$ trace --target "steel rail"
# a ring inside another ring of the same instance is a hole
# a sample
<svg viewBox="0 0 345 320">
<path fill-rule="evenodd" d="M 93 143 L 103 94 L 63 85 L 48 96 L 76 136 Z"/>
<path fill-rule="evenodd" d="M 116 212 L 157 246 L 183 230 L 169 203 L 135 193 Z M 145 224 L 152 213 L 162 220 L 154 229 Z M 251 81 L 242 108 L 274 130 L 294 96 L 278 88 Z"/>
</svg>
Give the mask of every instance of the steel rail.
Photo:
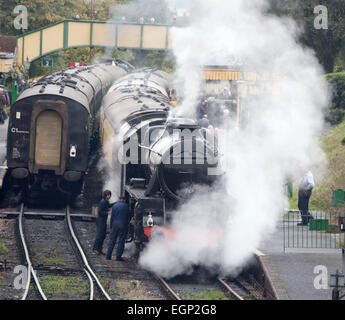
<svg viewBox="0 0 345 320">
<path fill-rule="evenodd" d="M 180 296 L 175 292 L 163 278 L 159 276 L 156 276 L 156 278 L 161 284 L 164 288 L 174 300 L 178 300 L 178 301 L 182 300 Z"/>
<path fill-rule="evenodd" d="M 71 220 L 70 209 L 69 205 L 68 207 L 67 205 L 66 212 L 66 216 L 69 229 L 70 232 L 75 244 L 76 245 L 84 263 L 85 267 L 89 273 L 89 274 L 96 283 L 99 288 L 107 300 L 112 300 L 101 284 L 98 278 L 93 271 L 89 264 L 86 256 L 80 244 L 78 239 L 75 234 L 74 231 Z"/>
<path fill-rule="evenodd" d="M 89 272 L 84 268 L 85 269 L 83 269 L 87 276 L 89 280 L 90 286 L 90 299 L 88 300 L 93 300 L 94 298 L 94 286 L 92 278 Z"/>
<path fill-rule="evenodd" d="M 29 291 L 31 279 L 31 274 L 33 278 L 37 288 L 43 300 L 47 300 L 47 298 L 44 293 L 40 285 L 39 281 L 33 268 L 32 265 L 29 253 L 25 239 L 23 228 L 23 226 L 24 204 L 21 204 L 21 209 L 19 217 L 19 231 L 22 244 L 25 255 L 25 257 L 27 264 L 28 271 L 27 274 L 27 281 L 25 291 L 22 297 L 22 300 L 26 300 Z"/>
<path fill-rule="evenodd" d="M 224 280 L 219 277 L 217 279 L 220 283 L 230 294 L 236 298 L 236 300 L 244 300 L 244 298 L 239 295 L 235 290 L 231 288 L 231 286 L 224 281 Z"/>
</svg>

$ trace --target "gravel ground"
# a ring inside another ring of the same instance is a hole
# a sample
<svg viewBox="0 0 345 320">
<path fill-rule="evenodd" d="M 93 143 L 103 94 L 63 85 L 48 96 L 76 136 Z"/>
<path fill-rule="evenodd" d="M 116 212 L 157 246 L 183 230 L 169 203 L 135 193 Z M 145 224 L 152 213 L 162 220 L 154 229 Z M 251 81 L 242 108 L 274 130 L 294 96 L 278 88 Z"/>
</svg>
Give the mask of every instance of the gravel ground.
<svg viewBox="0 0 345 320">
<path fill-rule="evenodd" d="M 89 298 L 89 286 L 88 281 L 81 270 L 80 266 L 67 236 L 65 221 L 57 221 L 30 219 L 25 219 L 24 224 L 26 239 L 29 249 L 31 260 L 34 268 L 37 272 L 42 288 L 48 299 L 61 300 L 84 300 Z"/>
<path fill-rule="evenodd" d="M 230 298 L 226 296 L 224 292 L 220 287 L 218 283 L 214 277 L 208 277 L 203 274 L 198 274 L 200 273 L 196 272 L 189 276 L 179 276 L 174 278 L 167 281 L 171 287 L 182 299 L 187 300 L 230 300 Z"/>
<path fill-rule="evenodd" d="M 126 260 L 126 262 L 118 262 L 114 260 L 109 261 L 103 256 L 98 256 L 92 252 L 93 241 L 95 240 L 96 228 L 95 223 L 74 221 L 74 228 L 84 250 L 89 259 L 90 264 L 101 280 L 100 280 L 113 299 L 118 300 L 163 300 L 167 298 L 161 290 L 159 285 L 147 271 L 140 269 L 136 262 L 131 259 L 131 252 L 129 243 L 126 245 L 126 249 L 123 256 Z M 106 251 L 108 240 L 108 234 L 103 251 Z"/>
<path fill-rule="evenodd" d="M 2 267 L 0 269 L 0 300 L 17 300 L 21 298 L 23 294 L 23 290 L 19 290 L 14 287 L 15 278 L 19 275 L 14 273 L 14 267 L 21 265 L 21 252 L 18 246 L 18 243 L 15 235 L 17 231 L 17 220 L 15 219 L 7 220 L 9 219 L 0 219 L 0 263 Z M 4 264 L 5 260 L 7 261 L 6 265 L 6 271 Z"/>
</svg>

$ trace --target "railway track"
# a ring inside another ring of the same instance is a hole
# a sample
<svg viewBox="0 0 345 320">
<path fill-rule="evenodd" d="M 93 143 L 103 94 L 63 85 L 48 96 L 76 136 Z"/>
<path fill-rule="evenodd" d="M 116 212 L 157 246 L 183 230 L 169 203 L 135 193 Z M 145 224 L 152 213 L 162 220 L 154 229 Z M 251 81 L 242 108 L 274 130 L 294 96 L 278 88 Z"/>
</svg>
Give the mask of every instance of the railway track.
<svg viewBox="0 0 345 320">
<path fill-rule="evenodd" d="M 114 260 L 106 260 L 104 256 L 100 256 L 93 253 L 93 241 L 96 235 L 96 224 L 76 219 L 74 223 L 76 234 L 85 252 L 90 259 L 89 262 L 92 267 L 102 279 L 103 284 L 113 300 L 165 300 L 170 298 L 162 288 L 150 272 L 141 268 L 137 263 L 136 259 L 132 257 L 134 247 L 128 244 L 124 256 L 125 262 L 119 262 Z M 102 248 L 106 250 L 109 237 L 107 237 Z M 115 252 L 112 257 L 114 258 Z"/>
<path fill-rule="evenodd" d="M 245 296 L 247 295 L 246 291 L 244 291 L 242 287 L 238 285 L 238 283 L 234 280 L 232 281 L 223 279 L 219 277 L 217 279 L 223 288 L 228 292 L 230 296 L 234 297 L 235 300 L 245 300 Z"/>
<path fill-rule="evenodd" d="M 228 285 L 223 285 L 220 279 L 213 276 L 205 276 L 203 273 L 195 272 L 189 276 L 179 276 L 169 280 L 159 276 L 155 276 L 161 287 L 172 300 L 231 300 L 235 299 L 242 300 L 241 296 L 227 284 Z"/>
<path fill-rule="evenodd" d="M 221 287 L 224 293 L 225 297 L 231 300 L 261 300 L 267 298 L 266 294 L 264 289 L 257 284 L 255 286 L 242 276 L 240 274 L 236 279 L 224 278 L 218 277 L 212 281 L 209 285 L 205 285 L 210 289 L 213 290 L 218 287 Z M 170 298 L 174 300 L 183 300 L 191 298 L 189 297 L 183 297 L 183 293 L 181 288 L 177 289 L 175 288 L 181 287 L 182 283 L 176 283 L 167 280 L 159 276 L 155 276 L 157 280 Z M 195 290 L 195 287 L 198 285 L 197 282 L 190 283 L 191 290 Z M 273 297 L 268 296 L 269 300 L 271 298 Z M 246 276 L 250 276 L 247 273 Z"/>
<path fill-rule="evenodd" d="M 90 288 L 92 288 L 92 298 L 93 296 L 93 282 L 95 282 L 96 286 L 97 286 L 101 293 L 107 300 L 111 300 L 110 296 L 106 291 L 100 282 L 98 278 L 92 268 L 91 268 L 85 253 L 79 242 L 78 238 L 75 234 L 74 229 L 72 223 L 71 215 L 69 206 L 67 206 L 66 211 L 66 217 L 69 230 L 71 236 L 74 242 L 75 246 L 76 246 L 84 264 L 84 270 L 88 277 L 90 281 Z M 90 295 L 90 300 L 92 300 L 91 297 L 91 292 Z"/>
<path fill-rule="evenodd" d="M 18 218 L 19 219 L 18 223 L 19 227 L 19 234 L 25 258 L 27 269 L 27 276 L 24 294 L 23 293 L 22 300 L 26 300 L 28 296 L 31 282 L 31 276 L 33 277 L 36 287 L 40 295 L 43 300 L 47 300 L 46 296 L 43 291 L 40 284 L 32 265 L 31 259 L 29 253 L 28 247 L 25 238 L 23 225 L 24 205 L 23 203 L 21 206 L 20 214 Z"/>
<path fill-rule="evenodd" d="M 84 277 L 88 280 L 89 288 L 89 300 L 94 300 L 96 289 L 98 292 L 98 296 L 102 299 L 111 300 L 110 296 L 103 287 L 95 273 L 90 266 L 87 258 L 75 234 L 72 222 L 72 218 L 69 207 L 67 207 L 63 219 L 66 223 L 66 227 L 65 229 L 67 233 L 66 237 L 69 240 L 65 241 L 70 243 L 71 249 L 70 251 L 74 253 L 75 259 L 79 265 L 79 274 L 82 270 Z M 27 241 L 28 236 L 25 235 L 24 220 L 24 207 L 22 204 L 18 220 L 19 233 L 23 255 L 28 272 L 27 273 L 27 280 L 22 300 L 26 300 L 29 295 L 31 282 L 33 282 L 40 299 L 48 300 L 47 295 L 42 288 L 39 277 L 34 269 L 34 265 L 32 261 L 32 257 L 30 255 L 30 248 Z M 46 217 L 53 217 L 58 216 L 61 220 L 61 215 L 57 214 Z M 41 265 L 36 266 L 41 270 L 44 269 Z M 54 237 L 52 237 L 50 242 L 55 242 Z M 60 267 L 59 269 L 60 273 L 62 271 Z"/>
<path fill-rule="evenodd" d="M 59 234 L 53 234 L 46 238 L 46 242 L 51 242 L 53 246 L 62 239 L 69 245 L 77 265 L 71 268 L 72 272 L 79 273 L 88 284 L 89 292 L 86 299 L 131 299 L 131 295 L 120 293 L 118 289 L 136 292 L 148 290 L 150 299 L 199 300 L 218 299 L 242 300 L 265 299 L 271 298 L 255 280 L 251 272 L 245 272 L 235 279 L 215 277 L 202 283 L 206 279 L 205 275 L 201 275 L 199 279 L 188 281 L 176 282 L 157 277 L 142 270 L 129 260 L 124 264 L 106 260 L 101 256 L 97 256 L 92 253 L 92 240 L 94 236 L 94 224 L 88 222 L 92 221 L 92 216 L 78 213 L 72 213 L 68 206 L 64 212 L 28 212 L 22 204 L 20 213 L 16 212 L 1 213 L 4 217 L 8 216 L 10 220 L 18 222 L 18 234 L 22 248 L 22 252 L 28 272 L 28 277 L 22 299 L 30 299 L 29 292 L 35 291 L 37 298 L 45 300 L 50 299 L 49 295 L 44 292 L 44 288 L 41 284 L 41 275 L 49 271 L 49 265 L 41 265 L 33 253 L 37 248 L 32 248 L 32 240 L 28 241 L 34 232 L 25 232 L 24 220 L 30 226 L 29 221 L 33 218 L 40 218 L 39 223 L 36 219 L 30 224 L 33 226 L 40 225 L 46 220 L 58 227 L 56 220 L 61 220 L 64 224 L 64 233 L 60 224 L 60 240 L 56 239 Z M 207 291 L 214 291 L 208 296 L 199 294 Z M 59 271 L 66 272 L 67 268 L 59 267 Z M 96 274 L 101 275 L 102 283 L 98 278 Z M 225 295 L 219 296 L 220 290 Z M 138 297 L 133 294 L 134 299 Z"/>
</svg>

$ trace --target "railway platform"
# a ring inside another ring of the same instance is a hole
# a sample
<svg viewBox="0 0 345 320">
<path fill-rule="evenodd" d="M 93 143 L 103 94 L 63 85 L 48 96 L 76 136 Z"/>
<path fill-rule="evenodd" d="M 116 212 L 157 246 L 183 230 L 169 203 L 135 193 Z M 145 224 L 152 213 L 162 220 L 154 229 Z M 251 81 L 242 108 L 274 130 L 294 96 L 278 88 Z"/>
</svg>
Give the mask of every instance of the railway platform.
<svg viewBox="0 0 345 320">
<path fill-rule="evenodd" d="M 342 254 L 341 249 L 327 248 L 286 248 L 284 241 L 284 223 L 280 222 L 275 231 L 259 248 L 264 255 L 262 259 L 269 275 L 278 299 L 285 300 L 332 300 L 332 288 L 329 287 L 329 278 L 330 274 L 335 274 L 337 269 L 342 270 Z"/>
</svg>

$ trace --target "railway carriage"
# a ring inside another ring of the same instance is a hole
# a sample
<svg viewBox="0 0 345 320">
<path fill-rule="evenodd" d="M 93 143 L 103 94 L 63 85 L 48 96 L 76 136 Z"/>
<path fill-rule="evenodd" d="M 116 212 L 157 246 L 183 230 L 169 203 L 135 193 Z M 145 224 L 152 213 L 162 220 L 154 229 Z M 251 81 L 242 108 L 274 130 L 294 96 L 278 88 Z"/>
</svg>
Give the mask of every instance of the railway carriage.
<svg viewBox="0 0 345 320">
<path fill-rule="evenodd" d="M 10 184 L 20 191 L 24 191 L 34 198 L 43 191 L 54 196 L 58 190 L 69 198 L 79 194 L 83 175 L 87 169 L 90 144 L 90 139 L 94 130 L 94 119 L 104 96 L 114 80 L 127 73 L 129 66 L 121 61 L 118 61 L 112 65 L 102 64 L 76 68 L 70 68 L 45 77 L 21 94 L 11 109 L 8 131 L 7 154 L 7 162 Z"/>
</svg>

